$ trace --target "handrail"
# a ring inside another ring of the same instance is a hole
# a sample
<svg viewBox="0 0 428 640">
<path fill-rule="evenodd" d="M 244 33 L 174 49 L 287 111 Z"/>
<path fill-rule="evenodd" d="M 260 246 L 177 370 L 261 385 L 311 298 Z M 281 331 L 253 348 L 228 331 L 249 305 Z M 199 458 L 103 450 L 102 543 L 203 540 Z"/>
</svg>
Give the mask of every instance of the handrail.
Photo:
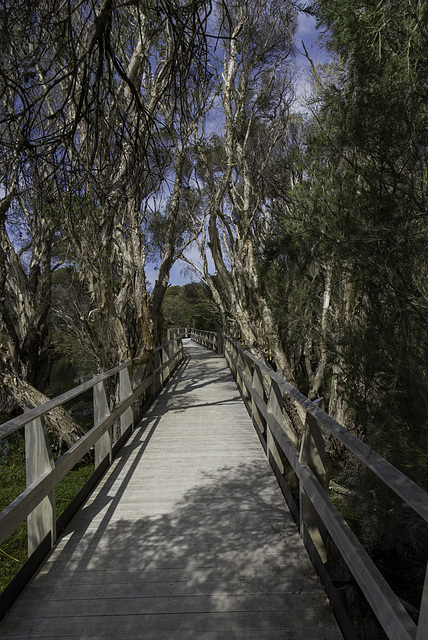
<svg viewBox="0 0 428 640">
<path fill-rule="evenodd" d="M 0 439 L 14 433 L 18 428 L 26 427 L 26 451 L 39 451 L 40 460 L 27 455 L 27 488 L 0 513 L 0 546 L 24 519 L 28 518 L 28 536 L 29 556 L 50 532 L 52 546 L 56 539 L 56 524 L 55 501 L 52 497 L 56 486 L 67 474 L 91 449 L 95 446 L 95 467 L 107 468 L 113 459 L 113 446 L 117 447 L 123 443 L 132 432 L 134 419 L 132 406 L 147 391 L 145 407 L 149 405 L 164 386 L 183 358 L 182 338 L 174 338 L 154 350 L 154 369 L 134 391 L 131 386 L 130 373 L 132 362 L 127 362 L 99 375 L 50 401 L 3 424 L 0 430 Z M 43 420 L 45 414 L 92 388 L 94 392 L 94 426 L 54 463 L 52 457 Z M 108 405 L 104 384 L 106 380 L 119 373 L 120 377 L 120 401 L 111 411 Z M 111 426 L 120 419 L 121 423 L 121 434 L 118 444 L 112 441 Z"/>
<path fill-rule="evenodd" d="M 244 349 L 230 337 L 225 336 L 229 342 L 234 344 L 237 348 L 242 349 L 246 356 L 266 374 L 272 379 L 308 413 L 312 415 L 317 421 L 399 496 L 417 513 L 428 523 L 428 494 L 423 489 L 367 445 L 351 432 L 321 409 L 316 403 L 311 401 L 294 387 L 248 351 Z M 192 338 L 201 344 L 212 345 L 216 350 L 221 334 L 214 332 L 196 330 L 192 329 Z M 200 335 L 213 337 L 203 339 L 199 338 Z"/>
<path fill-rule="evenodd" d="M 190 331 L 190 336 L 193 340 L 206 347 L 220 354 L 223 354 L 223 335 L 222 333 L 191 328 Z"/>
<path fill-rule="evenodd" d="M 181 327 L 169 327 L 167 330 L 167 338 L 168 340 L 179 337 L 184 338 L 190 337 L 190 328 L 186 327 L 185 328 Z"/>
<path fill-rule="evenodd" d="M 428 494 L 423 489 L 367 445 L 351 432 L 324 411 L 248 351 L 244 350 L 246 356 L 257 366 L 273 380 L 307 412 L 313 416 L 317 421 L 321 425 L 338 440 L 411 507 L 417 513 L 428 522 Z M 227 339 L 242 349 L 238 344 L 229 338 Z"/>
<path fill-rule="evenodd" d="M 130 366 L 131 363 L 127 362 L 119 365 L 114 368 L 96 376 L 72 389 L 64 393 L 37 407 L 30 409 L 24 413 L 0 425 L 0 439 L 6 437 L 24 426 L 31 421 L 42 417 L 50 411 L 60 406 L 77 397 L 101 382 Z"/>
<path fill-rule="evenodd" d="M 132 362 L 122 363 L 111 369 L 95 376 L 89 380 L 37 407 L 33 408 L 18 416 L 0 425 L 0 439 L 6 437 L 35 419 L 42 417 L 50 411 L 81 395 L 101 382 L 103 382 L 109 378 L 123 370 L 132 366 Z M 177 338 L 174 338 L 154 349 L 154 358 L 164 348 Z"/>
<path fill-rule="evenodd" d="M 284 494 L 289 495 L 284 476 L 284 460 L 288 461 L 298 479 L 300 500 L 300 533 L 320 568 L 327 560 L 326 532 L 328 532 L 390 640 L 425 640 L 428 636 L 428 570 L 426 578 L 418 626 L 413 622 L 399 599 L 391 589 L 326 492 L 324 456 L 325 452 L 323 429 L 338 440 L 385 484 L 424 519 L 428 522 L 428 494 L 416 484 L 288 383 L 279 375 L 228 336 L 215 332 L 192 329 L 190 333 L 192 339 L 225 357 Z M 58 483 L 91 448 L 95 447 L 97 466 L 108 465 L 112 458 L 111 427 L 120 417 L 123 437 L 134 427 L 128 411 L 146 390 L 153 400 L 183 357 L 181 336 L 162 345 L 154 352 L 154 371 L 135 390 L 131 390 L 129 372 L 132 363 L 126 363 L 100 375 L 38 408 L 31 410 L 0 427 L 0 439 L 26 425 L 26 431 L 41 442 L 46 440 L 42 418 L 47 412 L 92 388 L 94 392 L 94 426 L 54 464 L 48 452 L 45 462 L 38 467 L 26 490 L 0 514 L 0 545 L 26 517 L 36 516 L 40 505 L 46 512 L 46 500 L 51 506 L 50 520 L 43 523 L 42 532 L 50 532 L 52 545 L 56 538 L 53 492 Z M 301 409 L 299 414 L 304 416 L 304 432 L 299 452 L 284 429 L 284 402 L 285 398 Z M 118 373 L 121 378 L 120 401 L 110 412 L 104 386 L 105 380 Z"/>
<path fill-rule="evenodd" d="M 315 560 L 320 568 L 326 561 L 325 530 L 329 533 L 368 602 L 390 640 L 422 640 L 428 638 L 428 570 L 425 584 L 418 626 L 412 620 L 400 601 L 381 574 L 338 510 L 331 501 L 325 489 L 325 453 L 323 428 L 339 441 L 417 513 L 428 522 L 428 495 L 425 491 L 293 387 L 264 363 L 242 347 L 230 337 L 225 335 L 223 341 L 224 354 L 258 434 L 284 494 L 290 496 L 284 477 L 284 459 L 288 461 L 298 479 L 300 500 L 300 532 L 309 550 L 315 551 Z M 305 428 L 299 452 L 284 429 L 284 401 L 285 397 L 299 407 L 305 417 Z M 192 332 L 192 339 L 216 351 L 220 339 L 206 332 Z"/>
</svg>

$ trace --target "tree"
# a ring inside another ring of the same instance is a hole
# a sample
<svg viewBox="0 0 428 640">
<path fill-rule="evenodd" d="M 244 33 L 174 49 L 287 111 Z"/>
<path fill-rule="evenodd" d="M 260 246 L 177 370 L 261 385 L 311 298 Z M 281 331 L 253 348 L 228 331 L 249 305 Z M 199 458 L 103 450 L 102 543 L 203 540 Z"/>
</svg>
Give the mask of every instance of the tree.
<svg viewBox="0 0 428 640">
<path fill-rule="evenodd" d="M 312 7 L 320 25 L 329 30 L 328 44 L 339 56 L 338 73 L 321 87 L 319 107 L 314 115 L 302 193 L 296 212 L 308 230 L 318 234 L 325 255 L 332 259 L 333 289 L 342 294 L 333 298 L 330 335 L 330 358 L 336 395 L 351 412 L 351 422 L 358 424 L 372 445 L 421 484 L 426 482 L 424 455 L 427 427 L 425 415 L 427 384 L 424 350 L 427 343 L 426 267 L 426 189 L 427 153 L 425 60 L 426 32 L 425 23 L 426 3 L 401 2 L 355 5 L 319 0 Z M 341 416 L 335 398 L 332 393 L 331 403 L 333 412 Z"/>
<path fill-rule="evenodd" d="M 203 283 L 197 282 L 181 286 L 173 286 L 168 288 L 163 301 L 163 313 L 167 327 L 189 327 L 211 331 L 221 331 L 222 328 L 217 307 L 213 301 L 208 287 Z"/>
<path fill-rule="evenodd" d="M 13 413 L 17 407 L 37 406 L 48 400 L 43 392 L 49 373 L 53 352 L 48 333 L 48 317 L 51 301 L 51 277 L 59 262 L 57 253 L 59 221 L 52 197 L 46 189 L 46 182 L 36 157 L 28 152 L 29 170 L 20 176 L 19 187 L 14 184 L 1 202 L 0 241 L 0 325 L 3 342 L 1 351 L 0 366 L 2 377 L 2 409 Z M 65 445 L 69 448 L 83 433 L 79 427 L 61 407 L 49 413 L 48 423 L 54 436 L 56 446 L 59 450 Z"/>
<path fill-rule="evenodd" d="M 27 254 L 32 247 L 35 259 L 29 275 L 38 273 L 38 282 L 43 288 L 43 310 L 32 312 L 32 334 L 44 337 L 50 302 L 50 273 L 53 267 L 53 246 L 61 233 L 64 255 L 69 264 L 74 264 L 92 305 L 86 316 L 62 313 L 62 321 L 73 321 L 69 331 L 85 331 L 98 368 L 106 368 L 131 357 L 148 367 L 156 338 L 145 276 L 145 264 L 149 251 L 147 244 L 152 194 L 159 190 L 172 158 L 179 163 L 179 153 L 169 154 L 169 127 L 179 119 L 184 102 L 183 89 L 192 79 L 203 85 L 206 41 L 205 26 L 211 4 L 166 2 L 156 8 L 151 2 L 123 5 L 107 0 L 97 3 L 62 4 L 36 1 L 27 5 L 4 1 L 0 78 L 0 117 L 2 156 L 0 185 L 5 194 L 2 204 L 2 282 L 9 299 L 3 306 L 2 320 L 12 339 L 12 323 L 7 317 L 13 307 L 6 277 L 14 287 L 15 317 L 25 287 L 38 297 L 33 285 L 25 284 L 25 266 L 17 264 L 26 252 L 15 249 L 15 229 L 10 212 L 32 194 L 32 219 L 43 221 L 32 225 Z M 29 384 L 24 336 L 17 350 L 18 340 L 8 339 L 5 360 L 14 361 L 14 388 Z M 180 235 L 173 220 L 167 252 L 173 257 Z M 172 263 L 169 258 L 162 263 L 162 284 Z M 152 308 L 159 309 L 163 291 Z M 168 103 L 168 113 L 160 107 Z M 16 282 L 9 278 L 14 270 Z"/>
<path fill-rule="evenodd" d="M 209 247 L 216 269 L 220 288 L 211 280 L 205 264 L 204 277 L 212 290 L 217 292 L 229 330 L 238 334 L 254 353 L 262 356 L 261 341 L 265 342 L 273 352 L 277 365 L 292 382 L 293 376 L 288 358 L 284 354 L 272 314 L 262 292 L 258 276 L 257 260 L 275 224 L 274 194 L 272 187 L 279 147 L 283 148 L 290 124 L 289 112 L 292 99 L 291 76 L 291 64 L 296 15 L 291 3 L 281 1 L 261 3 L 256 0 L 223 7 L 218 16 L 220 41 L 223 49 L 223 66 L 217 70 L 224 127 L 222 135 L 213 135 L 207 140 L 200 140 L 197 148 L 200 174 L 206 189 L 206 246 L 201 246 L 202 253 Z M 290 173 L 284 173 L 285 180 L 290 184 Z"/>
</svg>

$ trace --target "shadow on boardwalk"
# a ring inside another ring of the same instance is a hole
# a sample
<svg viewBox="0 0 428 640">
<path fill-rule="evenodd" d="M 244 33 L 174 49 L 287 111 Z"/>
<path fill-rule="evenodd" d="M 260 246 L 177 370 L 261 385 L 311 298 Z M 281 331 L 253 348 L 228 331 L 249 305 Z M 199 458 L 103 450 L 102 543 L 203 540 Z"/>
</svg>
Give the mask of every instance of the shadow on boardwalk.
<svg viewBox="0 0 428 640">
<path fill-rule="evenodd" d="M 2 623 L 0 638 L 29 637 L 90 640 L 117 638 L 151 640 L 243 640 L 249 638 L 264 640 L 339 640 L 341 636 L 319 584 L 251 426 L 244 413 L 231 413 L 232 406 L 241 402 L 222 361 L 215 363 L 208 385 L 201 382 L 208 360 L 193 358 L 184 367 L 146 419 L 144 429 L 138 429 L 94 495 L 75 518 L 38 575 Z M 230 418 L 229 424 L 220 423 L 217 406 Z M 197 427 L 188 424 L 191 406 Z M 201 426 L 200 415 L 206 418 Z"/>
</svg>

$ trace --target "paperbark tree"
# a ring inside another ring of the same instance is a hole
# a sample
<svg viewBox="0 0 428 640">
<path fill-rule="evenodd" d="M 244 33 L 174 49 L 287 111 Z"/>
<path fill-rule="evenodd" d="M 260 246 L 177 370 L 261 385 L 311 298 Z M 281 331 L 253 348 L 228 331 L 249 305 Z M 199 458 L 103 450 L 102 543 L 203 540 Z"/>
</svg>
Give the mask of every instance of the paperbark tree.
<svg viewBox="0 0 428 640">
<path fill-rule="evenodd" d="M 223 64 L 218 79 L 224 128 L 221 136 L 213 136 L 204 145 L 202 139 L 198 146 L 198 156 L 207 194 L 207 244 L 214 262 L 220 289 L 205 276 L 211 288 L 217 288 L 217 294 L 222 300 L 223 309 L 227 309 L 228 329 L 241 338 L 255 354 L 261 356 L 264 348 L 271 351 L 277 367 L 281 369 L 288 380 L 293 383 L 294 378 L 289 359 L 283 350 L 275 322 L 259 281 L 257 261 L 276 222 L 270 180 L 279 147 L 287 136 L 290 120 L 290 106 L 292 101 L 291 70 L 294 32 L 296 27 L 296 15 L 291 3 L 285 1 L 263 2 L 252 0 L 226 6 L 218 17 L 220 26 L 219 36 L 223 51 Z"/>
<path fill-rule="evenodd" d="M 37 212 L 40 217 L 47 192 L 56 216 L 60 215 L 63 248 L 69 262 L 74 263 L 92 301 L 91 308 L 78 327 L 70 326 L 70 331 L 86 331 L 99 368 L 108 368 L 120 360 L 133 358 L 147 366 L 156 340 L 145 274 L 151 196 L 161 185 L 171 158 L 168 147 L 168 117 L 172 123 L 184 104 L 183 93 L 187 81 L 197 76 L 200 84 L 204 81 L 206 37 L 205 24 L 210 11 L 210 3 L 165 2 L 159 7 L 149 2 L 118 6 L 113 0 L 104 0 L 100 3 L 58 4 L 48 1 L 20 4 L 5 2 L 2 30 L 0 79 L 2 146 L 1 186 L 4 191 L 2 240 L 3 258 L 2 276 L 13 268 L 21 276 L 13 283 L 17 300 L 22 299 L 23 274 L 10 257 L 16 255 L 14 239 L 10 234 L 10 213 L 22 188 L 22 175 L 30 175 L 31 160 L 34 156 L 41 181 L 32 181 L 33 202 L 42 202 Z M 38 257 L 39 282 L 44 282 L 43 309 L 36 325 L 34 312 L 31 317 L 32 336 L 43 334 L 50 305 L 49 274 L 52 264 L 52 244 L 59 231 L 45 218 L 42 225 L 31 227 L 31 243 Z M 14 371 L 17 388 L 28 379 L 29 363 L 24 361 L 25 348 L 13 348 L 13 341 L 8 340 L 7 359 L 20 361 Z M 174 257 L 179 231 L 172 220 L 168 253 Z M 172 262 L 169 257 L 162 262 L 162 283 Z M 169 99 L 169 116 L 162 112 L 160 105 Z M 62 313 L 63 320 L 73 316 Z"/>
<path fill-rule="evenodd" d="M 53 260 L 55 251 L 58 221 L 46 200 L 32 200 L 32 194 L 25 191 L 15 198 L 19 203 L 10 211 L 12 199 L 10 194 L 3 199 L 1 204 L 0 243 L 0 325 L 3 342 L 1 349 L 0 368 L 2 383 L 1 397 L 4 411 L 14 411 L 17 407 L 38 406 L 49 399 L 42 393 L 49 373 L 53 349 L 49 340 L 47 321 L 51 299 L 51 274 L 58 262 Z M 58 450 L 71 446 L 84 432 L 63 409 L 59 408 L 50 412 L 46 419 Z"/>
<path fill-rule="evenodd" d="M 111 366 L 112 360 L 134 358 L 143 362 L 150 362 L 150 354 L 160 333 L 156 325 L 171 266 L 174 260 L 181 228 L 178 223 L 186 150 L 194 123 L 201 115 L 201 111 L 188 109 L 191 100 L 182 96 L 183 86 L 198 81 L 203 87 L 205 71 L 199 60 L 204 45 L 200 19 L 205 6 L 191 7 L 166 5 L 170 12 L 160 13 L 148 7 L 130 7 L 120 19 L 133 18 L 134 27 L 118 34 L 113 42 L 119 53 L 124 74 L 119 74 L 116 85 L 105 71 L 100 89 L 106 97 L 102 103 L 106 105 L 96 128 L 82 120 L 78 128 L 78 143 L 70 153 L 73 167 L 86 174 L 84 201 L 90 203 L 88 212 L 82 220 L 72 217 L 69 232 L 73 239 L 82 275 L 86 280 L 94 303 L 91 318 L 99 335 L 100 324 L 110 346 L 110 354 L 104 353 Z M 150 249 L 152 220 L 150 202 L 170 174 L 169 164 L 174 163 L 175 185 L 165 217 L 165 241 L 161 249 L 159 277 L 150 298 L 145 278 L 145 265 Z M 173 148 L 171 154 L 168 148 L 171 139 Z M 87 172 L 82 160 L 91 168 Z M 91 198 L 91 192 L 96 192 L 96 198 Z"/>
<path fill-rule="evenodd" d="M 218 10 L 219 37 L 223 58 L 221 64 L 218 57 L 213 63 L 217 68 L 218 99 L 216 103 L 217 118 L 222 124 L 222 131 L 207 137 L 200 133 L 196 147 L 199 175 L 205 191 L 205 227 L 197 242 L 203 265 L 192 265 L 209 287 L 225 323 L 225 330 L 244 343 L 256 356 L 263 357 L 267 352 L 289 382 L 296 384 L 289 356 L 285 353 L 275 320 L 259 278 L 259 260 L 267 241 L 276 225 L 275 184 L 277 177 L 275 173 L 281 165 L 281 177 L 285 182 L 282 195 L 292 188 L 292 171 L 284 170 L 283 151 L 287 149 L 291 125 L 290 108 L 293 100 L 292 83 L 292 64 L 296 15 L 293 4 L 285 0 L 265 2 L 243 0 L 233 4 L 226 3 Z M 285 426 L 289 437 L 297 444 L 302 431 L 301 417 L 289 406 L 290 419 Z M 212 255 L 217 277 L 210 276 L 207 253 Z"/>
</svg>

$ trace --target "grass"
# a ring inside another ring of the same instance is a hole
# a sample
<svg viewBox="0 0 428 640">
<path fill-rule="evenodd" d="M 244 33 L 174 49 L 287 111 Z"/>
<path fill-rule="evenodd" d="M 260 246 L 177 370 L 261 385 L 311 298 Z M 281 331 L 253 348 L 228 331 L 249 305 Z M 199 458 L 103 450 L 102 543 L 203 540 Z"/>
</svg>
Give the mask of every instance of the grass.
<svg viewBox="0 0 428 640">
<path fill-rule="evenodd" d="M 1 458 L 0 463 L 0 511 L 7 507 L 26 487 L 25 468 L 25 448 L 24 439 L 19 436 L 14 436 L 8 441 L 7 450 L 7 455 L 0 451 Z M 28 558 L 27 549 L 27 524 L 24 520 L 10 537 L 1 544 L 0 551 L 0 593 L 4 590 Z M 56 503 L 56 517 L 58 518 L 95 470 L 93 464 L 75 466 L 64 479 L 57 485 L 55 493 Z"/>
</svg>

